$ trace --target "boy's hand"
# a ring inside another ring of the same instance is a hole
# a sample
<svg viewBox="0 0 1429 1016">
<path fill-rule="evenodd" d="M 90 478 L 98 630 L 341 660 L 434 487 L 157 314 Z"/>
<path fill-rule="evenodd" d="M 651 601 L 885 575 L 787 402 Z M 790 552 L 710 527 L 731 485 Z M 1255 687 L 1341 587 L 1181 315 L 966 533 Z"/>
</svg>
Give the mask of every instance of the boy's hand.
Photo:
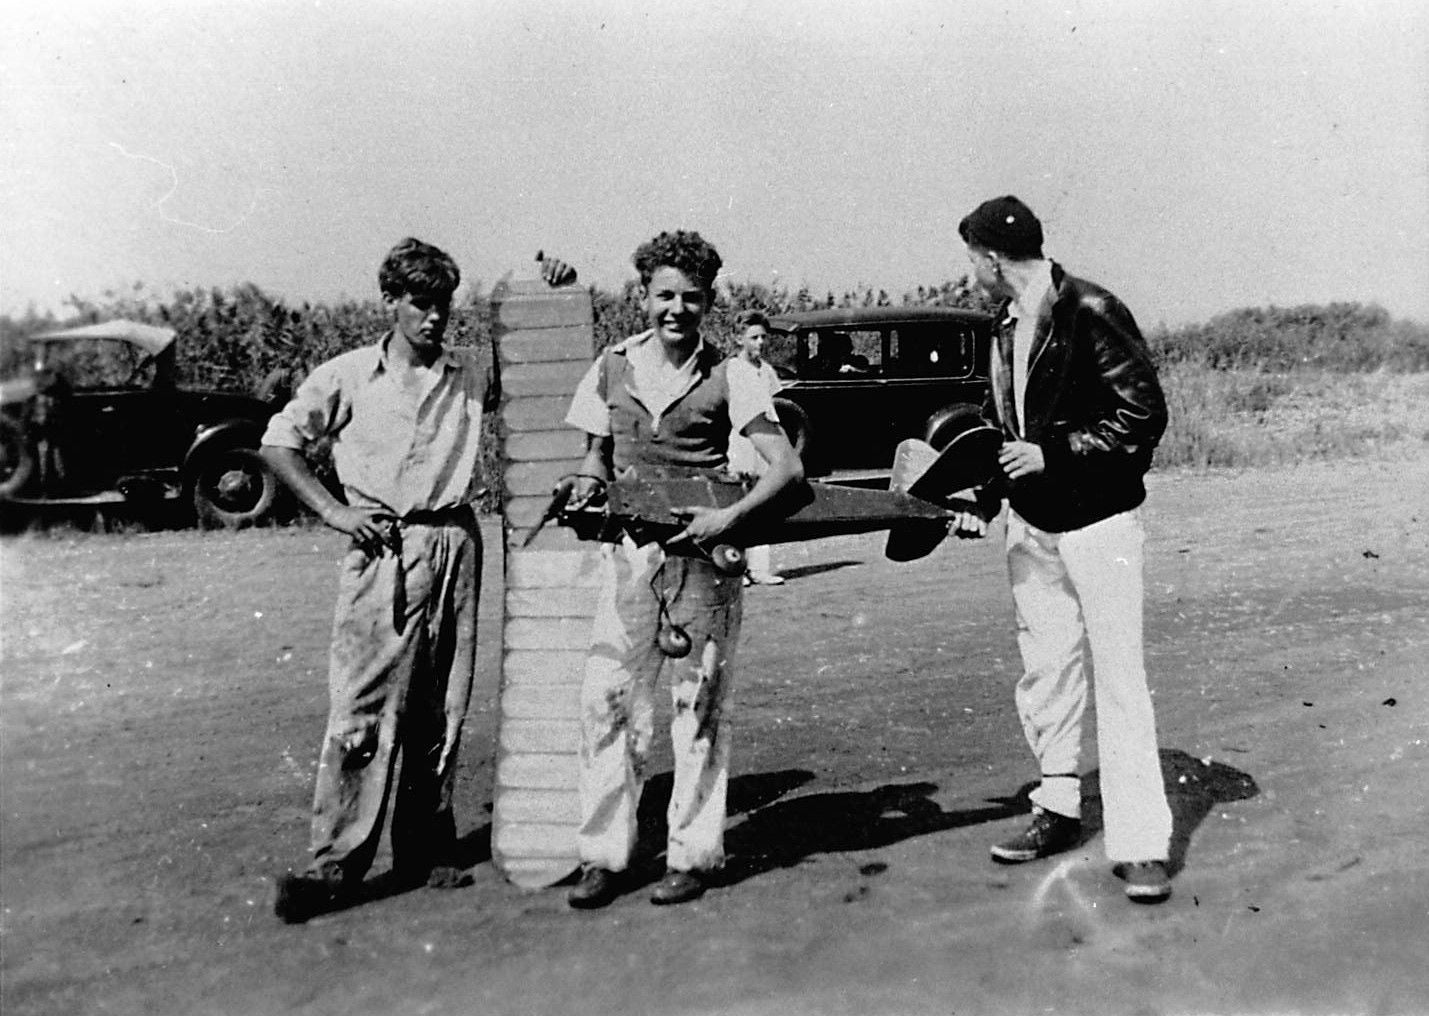
<svg viewBox="0 0 1429 1016">
<path fill-rule="evenodd" d="M 999 451 L 998 460 L 1003 472 L 1009 480 L 1013 480 L 1042 473 L 1045 469 L 1045 458 L 1041 447 L 1034 443 L 1023 441 L 1010 441 L 1004 443 Z"/>
<path fill-rule="evenodd" d="M 961 539 L 976 539 L 985 537 L 988 530 L 988 522 L 975 512 L 963 511 L 957 513 L 949 525 L 949 532 Z"/>
<path fill-rule="evenodd" d="M 542 250 L 537 252 L 536 260 L 541 266 L 542 277 L 547 284 L 553 286 L 567 285 L 575 282 L 577 277 L 577 270 L 558 258 L 547 258 Z"/>
<path fill-rule="evenodd" d="M 705 506 L 684 506 L 670 509 L 676 516 L 688 519 L 685 529 L 666 543 L 673 543 L 688 540 L 696 544 L 702 544 L 717 538 L 731 529 L 738 520 L 739 515 L 730 508 L 713 508 Z"/>
<path fill-rule="evenodd" d="M 325 512 L 324 520 L 327 525 L 351 536 L 355 544 L 371 556 L 379 555 L 385 546 L 395 551 L 399 548 L 395 516 L 379 510 L 359 508 L 343 505 Z"/>
</svg>

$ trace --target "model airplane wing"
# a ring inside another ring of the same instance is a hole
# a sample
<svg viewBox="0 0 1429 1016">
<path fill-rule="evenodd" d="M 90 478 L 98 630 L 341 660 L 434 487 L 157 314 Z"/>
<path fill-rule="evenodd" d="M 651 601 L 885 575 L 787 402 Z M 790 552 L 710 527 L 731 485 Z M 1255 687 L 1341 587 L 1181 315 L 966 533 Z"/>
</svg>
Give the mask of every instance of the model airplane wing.
<svg viewBox="0 0 1429 1016">
<path fill-rule="evenodd" d="M 730 549 L 762 544 L 786 543 L 880 531 L 899 526 L 918 533 L 928 553 L 939 543 L 956 511 L 971 506 L 971 502 L 936 504 L 907 492 L 864 489 L 819 482 L 804 483 L 764 507 L 759 514 L 725 536 L 718 548 L 705 549 L 684 541 L 670 545 L 671 552 L 712 557 L 717 564 L 726 561 L 742 570 L 742 555 Z M 540 524 L 525 538 L 528 544 L 542 525 L 551 519 L 571 528 L 583 539 L 616 540 L 628 535 L 637 543 L 666 543 L 684 529 L 688 516 L 680 510 L 697 506 L 720 508 L 735 503 L 747 493 L 753 481 L 705 471 L 649 468 L 635 471 L 604 485 L 603 494 L 585 503 L 573 504 L 571 479 L 558 485 Z"/>
</svg>

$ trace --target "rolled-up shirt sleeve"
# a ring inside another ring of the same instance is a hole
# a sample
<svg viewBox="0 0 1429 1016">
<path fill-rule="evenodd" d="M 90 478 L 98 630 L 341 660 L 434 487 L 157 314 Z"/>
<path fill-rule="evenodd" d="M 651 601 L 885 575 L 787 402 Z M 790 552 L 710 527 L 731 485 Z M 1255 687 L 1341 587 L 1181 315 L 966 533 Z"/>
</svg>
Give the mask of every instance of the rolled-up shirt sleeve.
<svg viewBox="0 0 1429 1016">
<path fill-rule="evenodd" d="M 565 420 L 568 425 L 598 437 L 610 436 L 609 408 L 598 392 L 598 383 L 602 358 L 598 357 L 582 378 L 578 385 Z"/>
<path fill-rule="evenodd" d="M 262 438 L 263 445 L 288 448 L 303 452 L 314 442 L 335 432 L 342 414 L 342 394 L 338 374 L 329 362 L 315 369 L 299 387 L 288 404 L 271 417 Z"/>
<path fill-rule="evenodd" d="M 728 361 L 727 376 L 729 392 L 729 417 L 733 433 L 742 434 L 746 426 L 760 415 L 777 425 L 778 419 L 767 382 L 756 367 L 740 358 L 735 358 Z"/>
</svg>

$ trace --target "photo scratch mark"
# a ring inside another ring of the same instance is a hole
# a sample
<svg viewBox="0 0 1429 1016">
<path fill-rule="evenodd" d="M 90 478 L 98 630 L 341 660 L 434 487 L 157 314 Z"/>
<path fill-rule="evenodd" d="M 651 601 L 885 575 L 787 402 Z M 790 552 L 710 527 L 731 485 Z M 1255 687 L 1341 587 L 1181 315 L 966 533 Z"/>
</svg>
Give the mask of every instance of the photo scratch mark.
<svg viewBox="0 0 1429 1016">
<path fill-rule="evenodd" d="M 1077 863 L 1077 858 L 1066 858 L 1059 863 L 1041 880 L 1030 901 L 1030 909 L 1039 909 L 1044 906 L 1049 890 L 1055 885 L 1064 885 L 1074 902 L 1087 910 L 1091 909 L 1084 897 L 1067 876 Z"/>
<path fill-rule="evenodd" d="M 150 206 L 157 211 L 163 221 L 212 234 L 224 234 L 232 231 L 242 224 L 255 211 L 258 201 L 258 192 L 255 191 L 249 206 L 235 221 L 225 227 L 214 227 L 176 217 L 169 214 L 164 207 L 165 203 L 177 192 L 179 184 L 178 173 L 172 165 L 147 155 L 130 152 L 118 143 L 112 141 L 108 144 L 127 158 L 149 162 L 164 169 L 170 175 L 171 183 L 169 189 Z"/>
</svg>

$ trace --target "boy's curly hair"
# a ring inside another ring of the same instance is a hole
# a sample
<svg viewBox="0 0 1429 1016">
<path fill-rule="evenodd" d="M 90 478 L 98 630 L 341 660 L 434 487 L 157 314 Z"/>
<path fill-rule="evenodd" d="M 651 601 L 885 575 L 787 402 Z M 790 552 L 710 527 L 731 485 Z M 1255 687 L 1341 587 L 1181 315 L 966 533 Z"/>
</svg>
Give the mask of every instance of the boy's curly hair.
<svg viewBox="0 0 1429 1016">
<path fill-rule="evenodd" d="M 736 326 L 741 332 L 755 326 L 760 326 L 768 329 L 770 325 L 769 317 L 763 311 L 756 309 L 748 309 L 740 313 L 736 319 Z"/>
<path fill-rule="evenodd" d="M 648 286 L 654 274 L 662 267 L 672 267 L 693 278 L 707 291 L 712 291 L 722 262 L 715 248 L 696 231 L 665 231 L 637 248 L 632 259 L 642 284 Z"/>
<path fill-rule="evenodd" d="M 397 299 L 406 294 L 419 297 L 450 298 L 460 283 L 460 272 L 454 260 L 447 253 L 432 245 L 410 237 L 401 241 L 389 251 L 379 270 L 379 285 L 383 296 Z"/>
</svg>

